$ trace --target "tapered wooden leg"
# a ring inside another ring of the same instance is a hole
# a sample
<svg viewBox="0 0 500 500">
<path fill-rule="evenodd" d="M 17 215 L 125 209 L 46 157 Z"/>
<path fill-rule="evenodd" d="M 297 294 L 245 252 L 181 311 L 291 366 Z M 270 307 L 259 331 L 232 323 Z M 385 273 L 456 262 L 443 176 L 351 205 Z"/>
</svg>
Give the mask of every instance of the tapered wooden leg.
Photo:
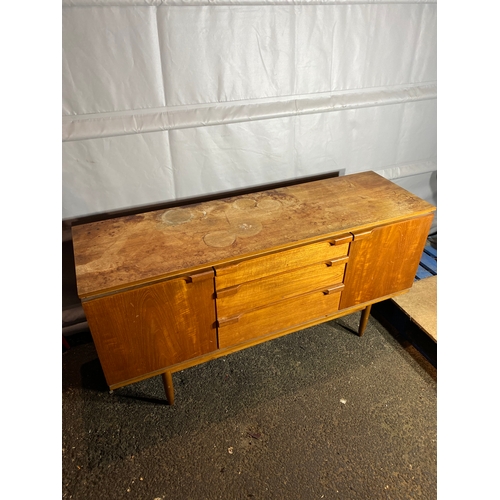
<svg viewBox="0 0 500 500">
<path fill-rule="evenodd" d="M 369 317 L 372 305 L 369 305 L 362 311 L 360 323 L 358 331 L 358 335 L 361 337 L 363 334 L 365 330 Z"/>
<path fill-rule="evenodd" d="M 162 374 L 162 378 L 166 396 L 168 404 L 173 405 L 174 403 L 174 389 L 172 377 L 172 373 L 170 372 L 166 372 Z"/>
</svg>

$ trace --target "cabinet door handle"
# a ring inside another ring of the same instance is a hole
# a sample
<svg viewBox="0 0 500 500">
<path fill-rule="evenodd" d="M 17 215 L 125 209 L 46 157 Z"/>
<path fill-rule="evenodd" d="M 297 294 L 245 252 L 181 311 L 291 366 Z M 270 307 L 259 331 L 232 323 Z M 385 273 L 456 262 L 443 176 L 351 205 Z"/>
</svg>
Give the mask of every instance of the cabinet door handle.
<svg viewBox="0 0 500 500">
<path fill-rule="evenodd" d="M 227 318 L 221 318 L 218 320 L 217 321 L 217 325 L 219 328 L 222 327 L 232 324 L 237 323 L 239 320 L 241 315 L 236 315 L 238 316 L 235 316 Z"/>
<path fill-rule="evenodd" d="M 344 289 L 344 285 L 345 284 L 341 283 L 339 284 L 338 284 L 328 288 L 325 290 L 323 292 L 324 295 L 330 295 L 328 294 L 339 292 L 343 290 Z"/>
<path fill-rule="evenodd" d="M 185 278 L 186 282 L 189 283 L 194 283 L 208 279 L 210 279 L 214 277 L 214 273 L 215 272 L 212 270 L 207 271 L 193 274 Z"/>
<path fill-rule="evenodd" d="M 225 289 L 219 290 L 216 293 L 216 298 L 220 299 L 221 298 L 234 295 L 237 293 L 241 286 L 241 284 L 239 284 Z"/>
<path fill-rule="evenodd" d="M 354 238 L 354 241 L 358 241 L 369 237 L 371 236 L 372 230 L 368 230 L 368 231 L 359 232 L 355 233 L 352 233 Z"/>
</svg>

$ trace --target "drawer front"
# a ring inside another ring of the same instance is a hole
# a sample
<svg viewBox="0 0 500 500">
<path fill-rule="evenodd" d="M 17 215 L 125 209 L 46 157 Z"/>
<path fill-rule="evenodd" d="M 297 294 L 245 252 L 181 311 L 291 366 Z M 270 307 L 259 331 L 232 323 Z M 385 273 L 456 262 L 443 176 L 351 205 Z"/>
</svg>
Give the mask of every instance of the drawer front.
<svg viewBox="0 0 500 500">
<path fill-rule="evenodd" d="M 235 317 L 224 320 L 219 320 L 218 336 L 219 348 L 229 347 L 247 341 L 275 333 L 287 329 L 295 327 L 299 329 L 302 324 L 326 317 L 337 311 L 340 303 L 341 292 L 326 293 L 319 291 L 285 300 L 260 309 L 253 310 Z"/>
<path fill-rule="evenodd" d="M 352 235 L 343 238 L 315 243 L 292 249 L 279 252 L 272 254 L 243 261 L 237 264 L 215 267 L 216 273 L 216 277 L 217 289 L 222 289 L 250 281 L 320 262 L 337 259 L 348 255 L 350 238 L 352 240 Z"/>
<path fill-rule="evenodd" d="M 331 286 L 342 282 L 345 268 L 348 258 L 344 257 L 326 264 L 323 262 L 302 268 L 237 285 L 217 291 L 216 299 L 218 318 L 224 318 L 231 317 L 247 311 L 289 298 Z"/>
</svg>

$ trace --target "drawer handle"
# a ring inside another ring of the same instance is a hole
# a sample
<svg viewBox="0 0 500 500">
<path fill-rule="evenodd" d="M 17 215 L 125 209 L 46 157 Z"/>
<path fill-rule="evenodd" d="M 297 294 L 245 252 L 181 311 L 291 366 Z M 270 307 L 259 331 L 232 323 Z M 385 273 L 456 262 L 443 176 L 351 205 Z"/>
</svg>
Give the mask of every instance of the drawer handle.
<svg viewBox="0 0 500 500">
<path fill-rule="evenodd" d="M 345 244 L 350 242 L 354 239 L 352 233 L 346 233 L 348 234 L 340 235 L 334 239 L 329 241 L 330 245 L 333 246 Z"/>
<path fill-rule="evenodd" d="M 216 298 L 219 299 L 225 297 L 234 295 L 237 293 L 241 286 L 241 284 L 224 289 L 220 290 L 216 292 Z"/>
<path fill-rule="evenodd" d="M 328 267 L 330 267 L 335 264 L 340 264 L 345 263 L 349 260 L 348 257 L 341 257 L 341 258 L 330 260 L 324 263 Z"/>
<path fill-rule="evenodd" d="M 225 326 L 236 323 L 239 321 L 241 315 L 237 315 L 229 318 L 222 318 L 217 321 L 217 325 L 219 328 Z"/>
<path fill-rule="evenodd" d="M 325 295 L 328 295 L 332 293 L 336 293 L 342 291 L 344 288 L 344 284 L 342 283 L 335 285 L 323 291 L 324 296 Z"/>
<path fill-rule="evenodd" d="M 219 266 L 215 268 L 215 274 L 218 276 L 222 276 L 229 273 L 236 271 L 241 263 L 242 262 L 237 262 L 239 263 Z"/>
</svg>

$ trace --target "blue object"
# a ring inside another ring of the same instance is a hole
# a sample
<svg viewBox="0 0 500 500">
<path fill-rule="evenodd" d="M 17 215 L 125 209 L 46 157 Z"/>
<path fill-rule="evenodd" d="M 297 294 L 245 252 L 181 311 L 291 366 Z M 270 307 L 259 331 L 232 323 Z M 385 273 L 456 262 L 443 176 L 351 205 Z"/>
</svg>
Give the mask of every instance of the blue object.
<svg viewBox="0 0 500 500">
<path fill-rule="evenodd" d="M 429 255 L 437 259 L 437 249 L 435 249 L 432 247 L 428 245 L 424 248 L 424 252 Z"/>
<path fill-rule="evenodd" d="M 420 261 L 415 278 L 415 281 L 425 278 L 437 275 L 437 249 L 435 249 L 429 245 L 424 248 Z"/>
<path fill-rule="evenodd" d="M 419 264 L 416 275 L 416 280 L 420 280 L 421 279 L 433 276 L 430 272 L 421 266 Z"/>
</svg>

